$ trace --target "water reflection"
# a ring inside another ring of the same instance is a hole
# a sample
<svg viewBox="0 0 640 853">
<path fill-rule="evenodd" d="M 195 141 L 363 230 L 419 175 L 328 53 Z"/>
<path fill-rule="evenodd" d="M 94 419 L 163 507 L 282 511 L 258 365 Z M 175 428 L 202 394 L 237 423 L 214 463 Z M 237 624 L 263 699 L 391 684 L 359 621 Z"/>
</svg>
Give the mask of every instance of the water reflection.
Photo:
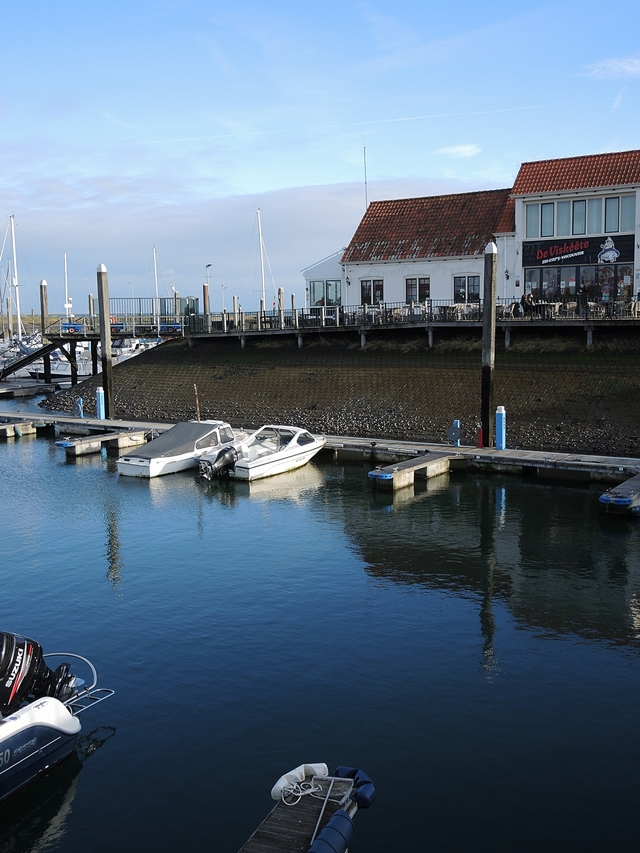
<svg viewBox="0 0 640 853">
<path fill-rule="evenodd" d="M 455 475 L 435 488 L 418 485 L 395 494 L 373 493 L 367 512 L 354 516 L 354 507 L 345 502 L 341 504 L 347 532 L 360 550 L 370 576 L 396 583 L 477 595 L 480 602 L 480 621 L 484 664 L 488 672 L 496 667 L 493 604 L 496 596 L 505 601 L 516 619 L 530 627 L 555 634 L 569 633 L 635 644 L 640 637 L 634 603 L 640 594 L 640 525 L 598 516 L 597 490 L 519 481 Z"/>
<path fill-rule="evenodd" d="M 122 570 L 124 566 L 119 531 L 119 511 L 116 505 L 111 505 L 106 507 L 104 512 L 106 528 L 106 554 L 108 566 L 106 575 L 112 587 L 116 590 L 122 579 Z"/>
<path fill-rule="evenodd" d="M 49 770 L 46 774 L 32 782 L 0 806 L 0 823 L 2 830 L 0 841 L 0 853 L 37 853 L 55 846 L 61 850 L 76 792 L 83 763 L 116 733 L 113 727 L 103 726 L 80 738 L 75 752 L 62 762 Z"/>
</svg>

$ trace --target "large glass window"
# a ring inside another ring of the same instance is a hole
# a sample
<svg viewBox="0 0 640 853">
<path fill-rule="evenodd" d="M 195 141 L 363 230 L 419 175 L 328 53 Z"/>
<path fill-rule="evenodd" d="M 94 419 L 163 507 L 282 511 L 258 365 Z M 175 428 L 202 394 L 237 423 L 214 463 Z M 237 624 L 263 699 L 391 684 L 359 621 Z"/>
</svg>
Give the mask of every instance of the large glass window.
<svg viewBox="0 0 640 853">
<path fill-rule="evenodd" d="M 539 219 L 540 213 L 539 208 L 539 204 L 526 204 L 526 238 L 539 238 Z"/>
<path fill-rule="evenodd" d="M 619 298 L 629 300 L 633 298 L 633 267 L 629 265 L 619 265 L 618 270 L 617 285 Z"/>
<path fill-rule="evenodd" d="M 557 217 L 556 228 L 556 234 L 559 236 L 568 236 L 571 232 L 570 228 L 571 224 L 571 202 L 567 201 L 557 202 L 557 208 L 556 213 Z"/>
<path fill-rule="evenodd" d="M 430 297 L 430 277 L 413 277 L 405 279 L 405 286 L 406 302 L 409 303 L 418 301 L 422 302 Z"/>
<path fill-rule="evenodd" d="M 586 232 L 586 200 L 573 201 L 573 235 L 584 235 Z"/>
<path fill-rule="evenodd" d="M 458 276 L 454 277 L 454 301 L 457 303 L 478 303 L 480 300 L 480 276 L 472 275 L 468 276 Z"/>
<path fill-rule="evenodd" d="M 613 266 L 602 266 L 598 268 L 598 288 L 600 299 L 602 303 L 608 303 L 613 301 L 615 294 L 615 272 Z"/>
<path fill-rule="evenodd" d="M 559 295 L 562 300 L 567 300 L 575 296 L 576 288 L 576 267 L 560 267 L 560 286 Z"/>
<path fill-rule="evenodd" d="M 605 199 L 605 233 L 617 232 L 619 229 L 619 198 L 615 197 Z"/>
<path fill-rule="evenodd" d="M 328 306 L 335 306 L 341 304 L 341 280 L 326 280 L 326 291 L 325 304 Z"/>
<path fill-rule="evenodd" d="M 602 233 L 602 198 L 588 199 L 587 220 L 587 234 L 598 234 Z"/>
<path fill-rule="evenodd" d="M 541 237 L 552 237 L 554 234 L 554 203 L 543 203 L 541 206 Z"/>
<path fill-rule="evenodd" d="M 540 295 L 540 279 L 541 269 L 525 269 L 525 276 L 524 293 L 532 296 L 534 301 L 539 301 Z"/>
<path fill-rule="evenodd" d="M 631 231 L 635 229 L 635 195 L 621 196 L 621 206 L 620 229 L 622 231 Z"/>
<path fill-rule="evenodd" d="M 550 302 L 556 302 L 558 297 L 558 276 L 559 270 L 555 267 L 547 267 L 542 269 L 542 296 L 545 301 Z"/>
<path fill-rule="evenodd" d="M 580 267 L 580 293 L 586 296 L 588 300 L 595 301 L 595 296 L 596 292 L 595 287 L 595 280 L 596 268 L 592 266 L 590 267 Z"/>
<path fill-rule="evenodd" d="M 373 280 L 373 303 L 376 304 L 382 303 L 384 300 L 383 285 L 383 280 L 379 279 L 377 280 Z"/>
<path fill-rule="evenodd" d="M 324 303 L 324 281 L 309 281 L 309 294 L 310 306 L 323 305 Z"/>
<path fill-rule="evenodd" d="M 361 280 L 360 284 L 361 286 L 361 305 L 370 305 L 372 301 L 372 280 Z"/>
<path fill-rule="evenodd" d="M 480 276 L 467 276 L 467 294 L 469 302 L 478 303 L 480 298 Z"/>
</svg>

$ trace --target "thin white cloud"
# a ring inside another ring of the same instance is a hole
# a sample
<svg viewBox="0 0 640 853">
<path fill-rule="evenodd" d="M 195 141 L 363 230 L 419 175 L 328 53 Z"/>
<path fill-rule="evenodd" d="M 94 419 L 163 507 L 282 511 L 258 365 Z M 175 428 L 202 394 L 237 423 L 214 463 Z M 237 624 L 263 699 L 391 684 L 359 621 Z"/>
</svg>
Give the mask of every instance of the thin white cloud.
<svg viewBox="0 0 640 853">
<path fill-rule="evenodd" d="M 640 57 L 633 57 L 629 58 L 612 58 L 598 62 L 590 66 L 589 75 L 601 79 L 615 79 L 629 77 L 640 77 Z"/>
<path fill-rule="evenodd" d="M 612 107 L 613 110 L 617 109 L 620 105 L 622 101 L 625 90 L 626 90 L 626 86 L 625 86 L 619 92 L 614 100 Z"/>
<path fill-rule="evenodd" d="M 476 144 L 461 144 L 459 145 L 451 146 L 437 149 L 435 153 L 448 155 L 457 158 L 466 158 L 474 156 L 483 150 Z"/>
</svg>

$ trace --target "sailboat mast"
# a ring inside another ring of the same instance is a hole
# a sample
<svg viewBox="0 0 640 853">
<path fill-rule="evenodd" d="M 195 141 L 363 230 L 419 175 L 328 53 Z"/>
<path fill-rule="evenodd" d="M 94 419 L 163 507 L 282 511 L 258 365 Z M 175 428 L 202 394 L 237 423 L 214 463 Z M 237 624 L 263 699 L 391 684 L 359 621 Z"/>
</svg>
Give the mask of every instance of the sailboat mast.
<svg viewBox="0 0 640 853">
<path fill-rule="evenodd" d="M 261 274 L 261 289 L 263 310 L 266 310 L 265 291 L 264 261 L 264 251 L 262 235 L 261 224 L 260 210 L 258 207 L 257 212 L 257 216 L 259 240 L 260 252 Z"/>
<path fill-rule="evenodd" d="M 15 237 L 14 216 L 12 213 L 10 216 L 13 258 L 12 259 L 13 283 L 17 316 L 17 333 L 18 341 L 22 342 L 22 325 L 19 292 Z"/>
<path fill-rule="evenodd" d="M 64 253 L 64 278 L 65 300 L 65 306 L 66 318 L 69 319 L 70 315 L 71 304 L 69 300 L 68 291 L 68 284 L 67 261 L 67 255 L 68 254 Z"/>
</svg>

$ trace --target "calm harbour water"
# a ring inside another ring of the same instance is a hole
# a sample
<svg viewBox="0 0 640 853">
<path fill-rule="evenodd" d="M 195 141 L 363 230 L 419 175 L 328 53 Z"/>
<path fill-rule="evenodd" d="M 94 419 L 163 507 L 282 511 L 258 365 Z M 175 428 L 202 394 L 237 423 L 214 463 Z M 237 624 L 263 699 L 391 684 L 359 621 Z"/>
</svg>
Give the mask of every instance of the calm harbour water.
<svg viewBox="0 0 640 853">
<path fill-rule="evenodd" d="M 432 481 L 391 498 L 372 494 L 364 466 L 321 463 L 256 485 L 200 482 L 192 471 L 148 482 L 118 477 L 112 460 L 94 455 L 70 464 L 51 440 L 26 438 L 0 445 L 2 504 L 2 629 L 32 636 L 48 651 L 74 651 L 94 660 L 103 685 L 116 688 L 116 696 L 84 715 L 83 733 L 105 742 L 83 761 L 66 762 L 0 809 L 0 853 L 12 851 L 237 851 L 272 806 L 268 791 L 279 776 L 302 762 L 346 763 L 364 768 L 376 782 L 378 798 L 371 810 L 357 814 L 351 852 L 637 850 L 640 670 L 640 524 L 599 517 L 596 490 L 524 482 L 518 479 L 460 476 Z"/>
</svg>

